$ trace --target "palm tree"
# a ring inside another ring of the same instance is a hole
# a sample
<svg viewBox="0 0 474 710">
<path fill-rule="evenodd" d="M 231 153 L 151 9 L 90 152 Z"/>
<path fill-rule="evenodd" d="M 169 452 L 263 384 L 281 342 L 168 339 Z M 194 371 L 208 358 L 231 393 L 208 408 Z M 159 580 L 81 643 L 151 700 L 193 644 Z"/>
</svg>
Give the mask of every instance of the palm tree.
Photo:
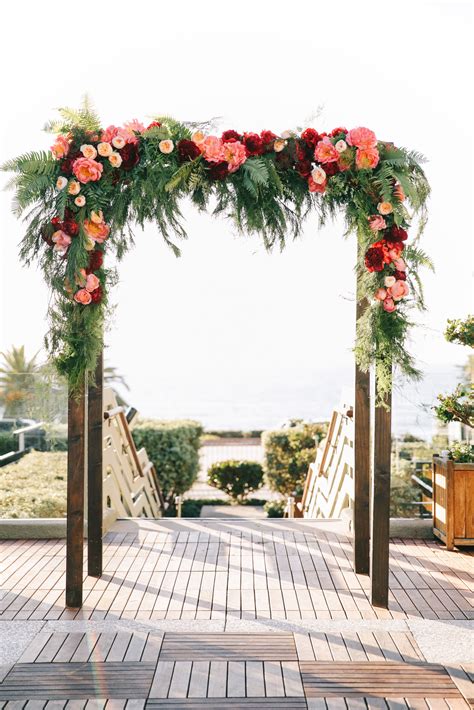
<svg viewBox="0 0 474 710">
<path fill-rule="evenodd" d="M 28 402 L 31 398 L 33 394 L 35 382 L 34 377 L 38 372 L 40 367 L 37 362 L 38 352 L 29 361 L 25 354 L 25 350 L 24 346 L 17 347 L 13 346 L 8 351 L 0 353 L 3 361 L 0 367 L 0 403 L 5 407 L 5 415 L 12 417 L 25 415 Z"/>
</svg>

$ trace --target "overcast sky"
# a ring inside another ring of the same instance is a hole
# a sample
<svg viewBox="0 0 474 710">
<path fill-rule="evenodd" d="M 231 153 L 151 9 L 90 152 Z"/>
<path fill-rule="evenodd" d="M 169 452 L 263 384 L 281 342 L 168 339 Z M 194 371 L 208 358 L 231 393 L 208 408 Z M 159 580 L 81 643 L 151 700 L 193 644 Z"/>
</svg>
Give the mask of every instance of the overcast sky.
<svg viewBox="0 0 474 710">
<path fill-rule="evenodd" d="M 427 172 L 432 188 L 429 223 L 422 244 L 435 261 L 436 275 L 424 273 L 428 310 L 411 346 L 423 365 L 429 368 L 463 362 L 466 350 L 443 342 L 442 334 L 447 317 L 464 317 L 472 307 L 472 41 L 471 2 L 397 2 L 261 1 L 153 3 L 140 0 L 67 3 L 48 0 L 44 3 L 8 3 L 8 29 L 2 34 L 1 49 L 3 111 L 1 117 L 2 159 L 51 144 L 51 137 L 40 130 L 59 105 L 78 105 L 84 92 L 89 92 L 105 125 L 167 113 L 188 121 L 220 116 L 222 129 L 282 131 L 303 124 L 326 130 L 338 125 L 371 127 L 379 137 L 423 152 L 428 157 Z M 137 233 L 136 246 L 120 267 L 121 281 L 111 297 L 117 306 L 108 340 L 107 357 L 128 379 L 134 399 L 152 414 L 150 403 L 166 379 L 182 386 L 198 381 L 230 383 L 236 392 L 249 377 L 265 382 L 304 381 L 315 371 L 350 367 L 354 331 L 353 274 L 355 240 L 343 241 L 340 222 L 318 230 L 315 218 L 308 221 L 303 237 L 281 253 L 266 254 L 257 238 L 237 238 L 229 224 L 185 209 L 189 239 L 182 246 L 182 259 L 175 259 L 152 225 Z M 10 213 L 11 194 L 2 192 L 2 321 L 0 349 L 24 343 L 31 354 L 42 346 L 48 295 L 38 271 L 21 266 L 16 255 L 23 227 Z"/>
</svg>

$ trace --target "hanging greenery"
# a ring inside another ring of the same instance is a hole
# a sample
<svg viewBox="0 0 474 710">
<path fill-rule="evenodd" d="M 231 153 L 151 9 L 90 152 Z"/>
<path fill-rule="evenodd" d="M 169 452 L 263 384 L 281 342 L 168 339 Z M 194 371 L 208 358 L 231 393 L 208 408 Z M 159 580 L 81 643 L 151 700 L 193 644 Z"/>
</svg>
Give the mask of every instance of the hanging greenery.
<svg viewBox="0 0 474 710">
<path fill-rule="evenodd" d="M 169 117 L 159 117 L 146 127 L 137 121 L 104 129 L 87 101 L 80 110 L 60 109 L 60 120 L 47 124 L 46 129 L 58 134 L 50 152 L 31 152 L 5 163 L 2 168 L 15 174 L 8 185 L 15 190 L 14 212 L 25 219 L 26 229 L 19 254 L 25 263 L 39 262 L 53 295 L 49 309 L 50 328 L 46 343 L 60 373 L 66 375 L 73 392 L 92 374 L 101 348 L 110 288 L 116 281 L 116 273 L 104 265 L 104 251 L 115 252 L 119 260 L 133 244 L 133 226 L 153 222 L 169 246 L 179 255 L 177 241 L 186 236 L 179 204 L 187 196 L 198 209 L 229 218 L 240 232 L 259 235 L 269 249 L 299 235 L 306 216 L 315 209 L 322 223 L 342 210 L 348 234 L 355 233 L 359 245 L 356 269 L 359 286 L 357 297 L 368 305 L 358 322 L 355 349 L 356 360 L 364 371 L 375 363 L 381 396 L 390 391 L 392 363 L 411 378 L 419 375 L 405 346 L 412 308 L 424 309 L 419 266 L 431 264 L 417 243 L 426 220 L 425 205 L 430 190 L 421 165 L 423 156 L 378 139 L 368 128 L 337 128 L 329 133 L 318 133 L 314 128 L 277 135 L 266 129 L 259 134 L 227 130 L 220 136 L 207 134 L 207 126 L 179 122 Z M 414 215 L 420 217 L 418 236 L 407 246 L 407 230 Z"/>
</svg>

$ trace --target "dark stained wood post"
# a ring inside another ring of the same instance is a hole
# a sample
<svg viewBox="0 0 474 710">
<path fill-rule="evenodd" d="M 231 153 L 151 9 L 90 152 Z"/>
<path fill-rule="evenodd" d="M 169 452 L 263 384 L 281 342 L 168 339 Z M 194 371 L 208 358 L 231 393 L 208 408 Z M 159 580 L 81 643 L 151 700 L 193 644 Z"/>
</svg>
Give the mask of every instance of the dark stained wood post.
<svg viewBox="0 0 474 710">
<path fill-rule="evenodd" d="M 86 452 L 87 443 L 85 382 L 75 394 L 69 393 L 68 402 L 68 441 L 67 486 L 67 534 L 66 557 L 66 606 L 76 608 L 82 607 L 83 585 L 83 551 L 84 529 L 84 495 Z"/>
<path fill-rule="evenodd" d="M 87 504 L 88 544 L 88 575 L 98 577 L 102 575 L 103 529 L 103 352 L 101 352 L 97 362 L 95 374 L 95 382 L 89 385 L 88 392 L 88 455 L 87 494 L 88 500 Z"/>
<path fill-rule="evenodd" d="M 375 411 L 374 436 L 374 456 L 372 508 L 371 551 L 371 602 L 374 606 L 388 608 L 389 564 L 389 542 L 391 463 L 391 409 L 382 406 L 376 406 Z M 391 394 L 385 397 L 385 404 L 390 408 L 392 399 Z M 376 380 L 376 396 L 377 394 L 377 378 Z"/>
<path fill-rule="evenodd" d="M 354 494 L 353 527 L 354 540 L 353 544 L 355 572 L 361 574 L 369 574 L 370 566 L 370 372 L 363 372 L 356 364 L 355 371 L 354 448 Z M 365 300 L 361 301 L 357 297 L 356 316 L 357 321 L 361 316 L 367 305 Z"/>
</svg>

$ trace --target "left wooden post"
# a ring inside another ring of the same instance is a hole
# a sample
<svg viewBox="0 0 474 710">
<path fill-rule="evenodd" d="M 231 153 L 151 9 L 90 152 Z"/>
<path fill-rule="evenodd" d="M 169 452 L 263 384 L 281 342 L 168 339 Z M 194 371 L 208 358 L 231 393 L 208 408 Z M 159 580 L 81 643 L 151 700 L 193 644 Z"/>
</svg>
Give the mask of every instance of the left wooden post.
<svg viewBox="0 0 474 710">
<path fill-rule="evenodd" d="M 74 393 L 69 392 L 68 401 L 68 448 L 67 471 L 67 534 L 66 557 L 66 606 L 74 608 L 82 607 L 83 593 L 83 551 L 84 529 L 84 491 L 87 441 L 86 420 L 86 392 L 85 379 Z"/>
<path fill-rule="evenodd" d="M 95 373 L 95 381 L 88 387 L 88 418 L 87 491 L 88 564 L 88 575 L 95 577 L 100 577 L 102 573 L 103 531 L 103 351 L 97 361 Z"/>
</svg>

